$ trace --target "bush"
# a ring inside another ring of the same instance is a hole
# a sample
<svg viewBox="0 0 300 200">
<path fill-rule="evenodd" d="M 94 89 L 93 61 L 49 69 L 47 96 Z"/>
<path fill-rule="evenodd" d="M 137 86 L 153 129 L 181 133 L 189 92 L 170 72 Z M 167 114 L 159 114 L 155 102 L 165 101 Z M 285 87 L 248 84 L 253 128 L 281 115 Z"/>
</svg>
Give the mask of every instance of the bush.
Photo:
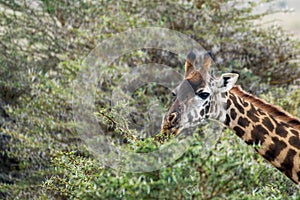
<svg viewBox="0 0 300 200">
<path fill-rule="evenodd" d="M 100 164 L 80 139 L 76 130 L 72 114 L 72 82 L 82 68 L 81 61 L 98 43 L 118 33 L 132 28 L 153 26 L 166 28 L 178 31 L 187 35 L 199 42 L 206 50 L 212 50 L 219 71 L 240 73 L 240 84 L 257 94 L 265 93 L 262 97 L 289 110 L 292 114 L 299 115 L 299 90 L 295 89 L 295 82 L 300 74 L 299 67 L 291 61 L 298 57 L 299 41 L 286 33 L 279 27 L 263 28 L 259 25 L 253 26 L 253 20 L 259 20 L 262 16 L 272 13 L 268 11 L 260 14 L 252 14 L 261 1 L 238 6 L 239 1 L 173 1 L 158 2 L 152 1 L 68 1 L 64 0 L 54 1 L 42 0 L 30 5 L 27 1 L 1 1 L 0 6 L 1 35 L 0 76 L 0 91 L 1 107 L 11 120 L 5 120 L 1 126 L 1 137 L 6 138 L 3 158 L 16 166 L 6 170 L 1 162 L 1 171 L 5 169 L 5 176 L 10 177 L 8 182 L 0 184 L 0 196 L 9 199 L 45 199 L 50 198 L 67 199 L 71 198 L 88 199 L 133 199 L 173 198 L 182 199 L 236 199 L 241 198 L 250 199 L 273 198 L 278 199 L 299 198 L 299 191 L 289 180 L 255 154 L 251 147 L 247 146 L 228 130 L 218 132 L 218 136 L 211 141 L 213 145 L 209 146 L 203 135 L 209 133 L 210 128 L 204 127 L 193 134 L 191 145 L 182 157 L 167 166 L 155 171 L 146 173 L 126 173 L 108 168 Z M 122 80 L 120 78 L 124 73 L 142 63 L 156 62 L 165 64 L 181 72 L 184 60 L 170 52 L 153 49 L 142 49 L 120 57 L 103 71 L 104 76 L 99 82 L 102 88 L 97 88 L 96 99 L 97 119 L 103 129 L 121 139 L 129 141 L 124 148 L 131 148 L 141 152 L 151 151 L 157 147 L 151 137 L 143 141 L 135 137 L 136 130 L 126 129 L 128 122 L 121 117 L 119 113 L 130 114 L 126 110 L 109 106 L 111 93 Z M 160 96 L 159 100 L 164 106 L 170 99 L 165 89 L 154 85 L 148 85 L 131 95 L 139 98 L 131 103 L 140 105 L 140 114 L 145 110 L 154 96 Z M 286 87 L 291 95 L 286 98 Z M 285 80 L 280 77 L 290 77 Z"/>
</svg>

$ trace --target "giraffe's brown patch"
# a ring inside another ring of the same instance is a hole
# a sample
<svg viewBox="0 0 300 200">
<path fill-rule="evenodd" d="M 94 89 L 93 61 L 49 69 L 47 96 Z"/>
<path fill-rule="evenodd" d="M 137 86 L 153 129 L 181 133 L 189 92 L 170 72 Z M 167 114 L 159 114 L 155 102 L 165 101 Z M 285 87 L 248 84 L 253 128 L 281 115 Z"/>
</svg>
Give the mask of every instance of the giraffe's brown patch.
<svg viewBox="0 0 300 200">
<path fill-rule="evenodd" d="M 203 108 L 200 113 L 201 116 L 205 116 L 203 115 L 205 114 Z"/>
<path fill-rule="evenodd" d="M 234 108 L 233 107 L 230 111 L 230 115 L 233 121 L 234 120 L 235 120 L 237 116 L 237 114 Z"/>
<path fill-rule="evenodd" d="M 244 114 L 244 109 L 239 103 L 236 97 L 234 96 L 232 96 L 233 103 L 236 109 L 237 108 L 239 112 L 239 113 Z"/>
<path fill-rule="evenodd" d="M 291 124 L 295 126 L 299 126 L 300 128 L 300 121 L 293 119 L 292 118 L 289 122 L 288 120 L 288 124 Z"/>
<path fill-rule="evenodd" d="M 266 116 L 266 114 L 262 109 L 258 108 L 257 111 L 258 112 L 260 116 Z"/>
<path fill-rule="evenodd" d="M 296 155 L 296 151 L 292 149 L 288 149 L 290 150 L 288 151 L 286 156 L 284 160 L 281 164 L 281 168 L 282 168 L 284 173 L 289 177 L 292 177 L 292 172 L 294 165 L 293 163 L 295 155 Z"/>
<path fill-rule="evenodd" d="M 299 137 L 299 133 L 295 130 L 291 130 L 291 133 L 298 137 Z"/>
<path fill-rule="evenodd" d="M 248 144 L 257 144 L 255 145 L 262 143 L 264 143 L 265 139 L 265 135 L 269 134 L 268 133 L 268 132 L 264 127 L 260 125 L 256 125 L 253 129 L 251 133 L 252 138 L 249 140 L 245 142 Z"/>
<path fill-rule="evenodd" d="M 277 124 L 277 126 L 275 130 L 276 134 L 282 137 L 286 137 L 288 133 L 288 132 L 284 127 L 282 124 Z"/>
<path fill-rule="evenodd" d="M 208 104 L 205 108 L 205 113 L 208 113 L 210 106 L 210 104 Z"/>
<path fill-rule="evenodd" d="M 245 133 L 245 131 L 239 127 L 237 126 L 236 125 L 233 129 L 236 133 L 238 136 L 242 138 Z"/>
<path fill-rule="evenodd" d="M 291 127 L 291 125 L 284 122 L 280 122 L 280 125 L 287 128 L 290 127 Z"/>
<path fill-rule="evenodd" d="M 251 104 L 260 109 L 265 113 L 267 113 L 272 116 L 276 119 L 278 119 L 296 128 L 296 129 L 300 129 L 300 119 L 296 117 L 291 116 L 291 115 L 283 110 L 279 107 L 272 105 L 259 98 L 252 95 L 242 90 L 239 86 L 235 86 L 229 91 L 232 93 L 240 97 Z"/>
<path fill-rule="evenodd" d="M 287 147 L 287 144 L 283 141 L 280 140 L 276 137 L 272 137 L 272 139 L 273 143 L 270 145 L 268 150 L 267 150 L 263 156 L 263 157 L 269 161 L 274 161 L 277 156 L 281 153 L 281 151 Z"/>
<path fill-rule="evenodd" d="M 289 142 L 290 144 L 298 149 L 300 149 L 300 138 L 296 136 L 292 136 L 291 138 L 290 136 Z"/>
<path fill-rule="evenodd" d="M 230 98 L 228 98 L 227 101 L 226 106 L 226 110 L 230 108 L 231 104 L 232 104 Z"/>
<path fill-rule="evenodd" d="M 224 124 L 228 126 L 229 126 L 230 120 L 230 118 L 228 114 L 226 114 L 226 118 Z"/>
<path fill-rule="evenodd" d="M 249 126 L 250 122 L 247 118 L 243 117 L 239 117 L 238 122 L 239 125 L 243 127 L 245 127 Z"/>
<path fill-rule="evenodd" d="M 245 101 L 241 101 L 244 107 L 248 107 L 249 105 L 249 103 Z"/>
<path fill-rule="evenodd" d="M 259 118 L 256 114 L 256 110 L 252 104 L 251 107 L 249 111 L 247 113 L 248 118 L 249 117 L 251 121 L 256 122 L 260 121 L 259 120 Z"/>
<path fill-rule="evenodd" d="M 270 131 L 272 132 L 274 130 L 274 126 L 271 121 L 268 117 L 265 117 L 262 121 L 263 125 Z"/>
</svg>

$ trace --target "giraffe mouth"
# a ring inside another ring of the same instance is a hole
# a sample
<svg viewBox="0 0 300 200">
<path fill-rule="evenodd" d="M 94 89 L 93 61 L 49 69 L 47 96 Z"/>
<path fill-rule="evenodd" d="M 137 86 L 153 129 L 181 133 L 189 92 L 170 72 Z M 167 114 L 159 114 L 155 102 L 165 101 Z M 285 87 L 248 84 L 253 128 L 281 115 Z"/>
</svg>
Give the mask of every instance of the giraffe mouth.
<svg viewBox="0 0 300 200">
<path fill-rule="evenodd" d="M 182 129 L 182 127 L 178 124 L 174 125 L 176 126 L 172 126 L 169 124 L 165 124 L 162 126 L 161 133 L 168 136 L 169 136 L 173 135 L 174 136 L 178 135 Z"/>
<path fill-rule="evenodd" d="M 191 130 L 191 128 L 194 128 L 200 125 L 204 125 L 208 123 L 208 121 L 204 119 L 198 122 L 185 124 L 184 125 L 176 124 L 175 126 L 171 126 L 171 125 L 167 123 L 162 126 L 161 133 L 166 136 L 176 136 L 180 134 L 182 130 Z"/>
</svg>

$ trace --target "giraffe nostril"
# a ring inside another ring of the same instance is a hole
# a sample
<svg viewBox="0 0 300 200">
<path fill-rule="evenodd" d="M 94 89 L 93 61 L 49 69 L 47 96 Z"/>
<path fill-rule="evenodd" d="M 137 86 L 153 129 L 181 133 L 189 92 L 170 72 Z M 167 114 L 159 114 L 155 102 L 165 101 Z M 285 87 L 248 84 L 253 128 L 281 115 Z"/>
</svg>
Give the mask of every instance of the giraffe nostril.
<svg viewBox="0 0 300 200">
<path fill-rule="evenodd" d="M 177 118 L 177 113 L 175 112 L 173 113 L 171 113 L 168 117 L 168 121 L 172 124 L 174 124 Z"/>
</svg>

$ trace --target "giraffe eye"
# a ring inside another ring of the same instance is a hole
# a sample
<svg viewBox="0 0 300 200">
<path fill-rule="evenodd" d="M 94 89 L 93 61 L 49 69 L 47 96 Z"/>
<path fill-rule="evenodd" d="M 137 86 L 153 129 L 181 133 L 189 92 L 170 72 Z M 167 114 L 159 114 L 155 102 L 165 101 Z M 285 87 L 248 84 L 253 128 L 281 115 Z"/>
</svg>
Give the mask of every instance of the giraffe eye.
<svg viewBox="0 0 300 200">
<path fill-rule="evenodd" d="M 209 94 L 210 93 L 204 92 L 197 92 L 196 95 L 202 99 L 204 100 L 204 99 L 208 98 Z"/>
</svg>

